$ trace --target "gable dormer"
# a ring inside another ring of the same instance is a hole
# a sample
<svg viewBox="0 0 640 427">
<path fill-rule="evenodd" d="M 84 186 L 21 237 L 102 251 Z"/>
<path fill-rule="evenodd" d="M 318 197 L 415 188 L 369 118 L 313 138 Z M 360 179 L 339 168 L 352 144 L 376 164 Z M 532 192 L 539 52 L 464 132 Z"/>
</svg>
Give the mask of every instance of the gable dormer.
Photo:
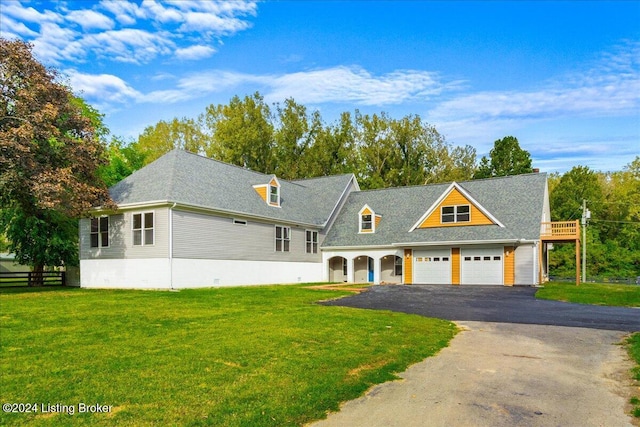
<svg viewBox="0 0 640 427">
<path fill-rule="evenodd" d="M 454 181 L 445 191 L 431 206 L 419 220 L 413 226 L 410 231 L 420 228 L 426 228 L 460 226 L 497 225 L 504 228 L 504 225 L 479 203 L 465 190 Z"/>
<path fill-rule="evenodd" d="M 273 176 L 268 184 L 264 184 L 254 185 L 253 187 L 260 196 L 268 205 L 276 207 L 280 207 L 280 189 L 281 187 L 277 177 Z"/>
<path fill-rule="evenodd" d="M 381 215 L 376 215 L 374 211 L 367 205 L 365 204 L 358 214 L 359 228 L 359 233 L 374 233 L 381 219 Z"/>
</svg>

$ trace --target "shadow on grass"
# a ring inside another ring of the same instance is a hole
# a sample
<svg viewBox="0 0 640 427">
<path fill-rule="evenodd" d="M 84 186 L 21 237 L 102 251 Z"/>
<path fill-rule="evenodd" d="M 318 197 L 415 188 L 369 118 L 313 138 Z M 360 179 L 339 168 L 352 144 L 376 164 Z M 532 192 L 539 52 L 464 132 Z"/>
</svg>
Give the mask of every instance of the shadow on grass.
<svg viewBox="0 0 640 427">
<path fill-rule="evenodd" d="M 0 294 L 10 294 L 33 293 L 55 292 L 58 291 L 68 291 L 72 290 L 81 289 L 77 287 L 63 286 L 48 286 L 34 287 L 22 286 L 4 287 L 0 286 Z"/>
</svg>

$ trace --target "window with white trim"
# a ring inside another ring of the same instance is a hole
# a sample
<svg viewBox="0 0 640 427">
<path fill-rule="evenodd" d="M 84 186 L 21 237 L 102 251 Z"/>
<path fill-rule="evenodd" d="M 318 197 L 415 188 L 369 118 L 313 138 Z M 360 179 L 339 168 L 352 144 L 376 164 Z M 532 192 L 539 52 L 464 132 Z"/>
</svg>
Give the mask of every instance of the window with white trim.
<svg viewBox="0 0 640 427">
<path fill-rule="evenodd" d="M 132 214 L 133 245 L 137 246 L 152 245 L 154 244 L 154 212 L 147 212 L 143 213 Z"/>
<path fill-rule="evenodd" d="M 270 204 L 279 206 L 280 205 L 279 186 L 269 185 L 269 202 Z"/>
<path fill-rule="evenodd" d="M 441 222 L 444 223 L 470 222 L 470 205 L 456 205 L 454 206 L 443 206 L 441 209 Z"/>
<path fill-rule="evenodd" d="M 109 216 L 103 216 L 101 217 L 91 218 L 90 241 L 90 247 L 93 248 L 105 247 L 109 247 Z"/>
<path fill-rule="evenodd" d="M 318 253 L 318 232 L 316 231 L 306 230 L 306 253 L 311 253 L 315 254 Z"/>
<path fill-rule="evenodd" d="M 395 259 L 394 268 L 394 272 L 395 276 L 402 276 L 403 266 L 403 258 L 398 256 L 396 256 Z"/>
<path fill-rule="evenodd" d="M 275 252 L 289 252 L 290 248 L 290 231 L 291 233 L 290 227 L 276 226 L 275 229 Z"/>
<path fill-rule="evenodd" d="M 364 214 L 362 215 L 361 216 L 361 231 L 371 231 L 373 228 L 373 215 L 369 214 Z"/>
</svg>

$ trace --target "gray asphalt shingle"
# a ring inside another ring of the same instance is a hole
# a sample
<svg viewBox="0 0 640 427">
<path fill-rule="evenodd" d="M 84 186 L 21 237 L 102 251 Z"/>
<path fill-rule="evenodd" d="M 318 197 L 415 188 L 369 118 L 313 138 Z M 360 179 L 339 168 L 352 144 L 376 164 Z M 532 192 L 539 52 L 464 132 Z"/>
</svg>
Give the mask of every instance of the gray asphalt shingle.
<svg viewBox="0 0 640 427">
<path fill-rule="evenodd" d="M 405 243 L 502 240 L 539 239 L 541 222 L 543 213 L 546 182 L 546 174 L 542 173 L 529 174 L 457 183 L 499 221 L 506 227 L 495 225 L 447 227 L 409 230 L 447 189 L 451 183 L 355 192 L 351 193 L 346 203 L 323 243 L 324 248 L 335 247 L 389 245 L 393 243 Z M 359 234 L 358 213 L 366 203 L 381 218 L 375 233 Z"/>
<path fill-rule="evenodd" d="M 287 181 L 280 179 L 281 208 L 267 205 L 254 189 L 252 185 L 268 184 L 273 176 L 252 171 L 181 150 L 173 150 L 123 180 L 109 190 L 113 199 L 119 205 L 144 203 L 154 201 L 164 201 L 234 213 L 256 216 L 274 220 L 323 226 L 328 219 L 344 191 L 353 177 L 351 174 L 294 181 Z"/>
</svg>

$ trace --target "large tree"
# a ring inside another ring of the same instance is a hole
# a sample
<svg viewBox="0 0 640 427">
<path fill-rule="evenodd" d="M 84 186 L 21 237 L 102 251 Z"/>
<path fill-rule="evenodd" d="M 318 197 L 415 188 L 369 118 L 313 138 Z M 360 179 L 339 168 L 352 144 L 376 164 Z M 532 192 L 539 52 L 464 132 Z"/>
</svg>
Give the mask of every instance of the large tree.
<svg viewBox="0 0 640 427">
<path fill-rule="evenodd" d="M 521 148 L 517 139 L 512 136 L 507 136 L 494 142 L 494 147 L 490 152 L 490 158 L 483 156 L 474 178 L 485 178 L 523 174 L 532 172 L 532 161 L 529 152 Z"/>
<path fill-rule="evenodd" d="M 207 106 L 206 112 L 200 119 L 204 124 L 211 140 L 205 151 L 208 156 L 228 163 L 241 166 L 256 171 L 266 173 L 273 173 L 274 162 L 272 149 L 274 145 L 274 128 L 271 110 L 260 94 L 256 92 L 253 96 L 245 96 L 242 100 L 237 96 L 233 97 L 228 105 Z"/>
<path fill-rule="evenodd" d="M 9 249 L 15 253 L 18 262 L 32 266 L 35 272 L 41 272 L 45 265 L 54 266 L 77 263 L 77 235 L 75 229 L 75 218 L 85 214 L 93 207 L 99 205 L 113 207 L 107 190 L 97 173 L 98 167 L 105 162 L 104 147 L 99 138 L 105 131 L 104 127 L 95 125 L 102 119 L 95 110 L 73 95 L 70 89 L 59 81 L 56 70 L 46 68 L 33 57 L 31 45 L 20 41 L 11 41 L 0 38 L 0 233 L 4 233 L 10 242 Z"/>
</svg>

